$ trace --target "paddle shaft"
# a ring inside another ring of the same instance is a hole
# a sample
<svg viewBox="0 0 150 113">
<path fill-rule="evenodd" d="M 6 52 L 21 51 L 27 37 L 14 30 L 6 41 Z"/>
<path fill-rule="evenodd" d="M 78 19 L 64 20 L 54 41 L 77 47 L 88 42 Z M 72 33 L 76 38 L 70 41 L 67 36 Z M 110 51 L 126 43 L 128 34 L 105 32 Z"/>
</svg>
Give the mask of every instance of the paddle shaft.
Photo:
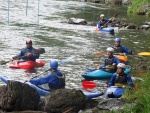
<svg viewBox="0 0 150 113">
<path fill-rule="evenodd" d="M 58 64 L 61 65 L 73 58 L 76 56 L 72 56 L 70 57 L 69 57 L 63 60 Z M 31 78 L 32 79 L 36 78 L 37 77 L 38 77 L 46 72 L 51 71 L 51 69 L 49 69 L 45 71 Z"/>
<path fill-rule="evenodd" d="M 116 13 L 113 17 L 110 18 L 108 22 L 104 23 L 104 25 L 103 26 L 109 23 L 112 19 L 113 18 L 114 18 L 121 12 Z"/>
</svg>

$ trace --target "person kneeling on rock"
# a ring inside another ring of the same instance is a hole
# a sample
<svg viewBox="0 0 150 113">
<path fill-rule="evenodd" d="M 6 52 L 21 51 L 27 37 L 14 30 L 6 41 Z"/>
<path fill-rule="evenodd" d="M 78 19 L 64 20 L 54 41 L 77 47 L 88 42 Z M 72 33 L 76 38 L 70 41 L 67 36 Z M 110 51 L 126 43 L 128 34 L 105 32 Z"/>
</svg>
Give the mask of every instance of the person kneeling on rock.
<svg viewBox="0 0 150 113">
<path fill-rule="evenodd" d="M 129 85 L 129 87 L 134 89 L 134 84 L 132 80 L 130 75 L 124 73 L 125 69 L 126 69 L 126 65 L 123 63 L 119 63 L 117 66 L 117 72 L 113 74 L 113 75 L 110 80 L 109 84 L 104 85 L 107 87 L 108 87 L 105 95 L 106 98 L 120 98 L 125 91 L 126 85 Z"/>
<path fill-rule="evenodd" d="M 37 86 L 38 85 L 48 84 L 50 91 L 56 90 L 57 89 L 61 89 L 65 88 L 65 75 L 61 74 L 63 73 L 61 72 L 57 69 L 58 67 L 58 62 L 55 60 L 51 60 L 50 63 L 50 68 L 51 74 L 49 74 L 42 78 L 34 79 L 30 79 L 29 82 Z"/>
</svg>

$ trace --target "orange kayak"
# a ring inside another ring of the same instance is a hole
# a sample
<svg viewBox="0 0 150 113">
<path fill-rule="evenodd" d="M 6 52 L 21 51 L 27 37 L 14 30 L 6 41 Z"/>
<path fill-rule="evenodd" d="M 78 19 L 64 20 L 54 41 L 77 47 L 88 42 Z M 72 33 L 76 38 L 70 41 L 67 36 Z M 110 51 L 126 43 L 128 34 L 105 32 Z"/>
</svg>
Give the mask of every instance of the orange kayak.
<svg viewBox="0 0 150 113">
<path fill-rule="evenodd" d="M 113 55 L 115 56 L 119 59 L 121 63 L 124 63 L 128 61 L 128 57 L 123 55 Z"/>
</svg>

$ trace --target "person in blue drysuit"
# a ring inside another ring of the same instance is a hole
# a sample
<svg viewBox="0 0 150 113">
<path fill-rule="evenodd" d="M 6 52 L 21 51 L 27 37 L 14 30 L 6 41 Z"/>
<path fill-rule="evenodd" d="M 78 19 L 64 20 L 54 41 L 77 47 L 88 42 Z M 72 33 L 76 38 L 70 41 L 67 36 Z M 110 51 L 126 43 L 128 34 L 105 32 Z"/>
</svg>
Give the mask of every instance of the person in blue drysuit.
<svg viewBox="0 0 150 113">
<path fill-rule="evenodd" d="M 116 94 L 114 89 L 114 91 L 112 90 L 115 88 L 111 89 L 111 88 L 105 92 L 107 92 L 107 93 L 106 97 L 113 98 L 118 98 L 122 96 L 122 95 L 125 91 L 125 89 L 127 85 L 131 88 L 134 89 L 134 84 L 130 75 L 124 73 L 125 69 L 126 69 L 126 65 L 123 63 L 119 63 L 117 66 L 117 72 L 113 74 L 113 75 L 110 80 L 109 84 L 107 84 L 105 85 L 110 87 L 113 86 L 117 86 L 121 88 L 116 89 L 120 91 L 116 91 Z"/>
<path fill-rule="evenodd" d="M 117 66 L 120 62 L 120 61 L 117 57 L 113 56 L 114 50 L 112 47 L 108 47 L 106 50 L 107 54 L 107 57 L 109 57 L 104 60 L 104 64 L 103 65 L 98 67 L 97 69 L 102 69 L 106 71 L 111 72 L 113 73 L 117 71 Z M 106 68 L 107 68 L 107 69 L 106 70 Z M 109 70 L 109 68 L 110 68 L 110 69 Z"/>
<path fill-rule="evenodd" d="M 105 18 L 104 14 L 101 14 L 100 16 L 100 20 L 97 25 L 97 27 L 100 31 L 101 28 L 107 27 L 106 23 L 111 23 L 112 21 L 112 19 L 105 19 Z"/>
<path fill-rule="evenodd" d="M 32 47 L 32 40 L 31 39 L 27 39 L 26 42 L 26 47 L 22 49 L 20 53 L 16 56 L 15 56 L 10 60 L 23 59 L 25 61 L 34 61 L 35 63 L 36 59 L 40 58 L 39 57 L 39 54 L 37 54 L 37 50 L 36 49 Z"/>
<path fill-rule="evenodd" d="M 61 72 L 57 69 L 58 67 L 58 62 L 55 60 L 51 60 L 50 63 L 50 71 L 52 72 L 44 77 L 36 79 L 30 79 L 29 82 L 37 86 L 40 85 L 44 84 L 48 84 L 49 88 L 50 92 L 51 91 L 58 89 L 62 89 L 65 88 L 65 75 L 61 74 L 63 73 Z"/>
<path fill-rule="evenodd" d="M 121 53 L 130 54 L 131 55 L 132 54 L 132 50 L 127 49 L 126 47 L 121 45 L 121 39 L 119 38 L 115 38 L 114 41 L 115 44 L 113 48 L 114 48 L 114 53 Z"/>
</svg>

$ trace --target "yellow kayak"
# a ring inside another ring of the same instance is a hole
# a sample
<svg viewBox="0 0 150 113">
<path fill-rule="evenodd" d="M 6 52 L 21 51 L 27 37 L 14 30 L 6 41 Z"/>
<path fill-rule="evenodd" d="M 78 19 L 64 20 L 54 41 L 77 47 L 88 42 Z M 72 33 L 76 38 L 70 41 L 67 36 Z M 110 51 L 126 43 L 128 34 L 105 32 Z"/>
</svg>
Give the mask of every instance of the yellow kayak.
<svg viewBox="0 0 150 113">
<path fill-rule="evenodd" d="M 150 56 L 150 52 L 140 52 L 142 53 L 138 53 L 138 55 L 146 56 Z"/>
<path fill-rule="evenodd" d="M 123 55 L 113 55 L 116 56 L 120 61 L 121 62 L 123 63 L 128 61 L 128 57 Z"/>
</svg>

